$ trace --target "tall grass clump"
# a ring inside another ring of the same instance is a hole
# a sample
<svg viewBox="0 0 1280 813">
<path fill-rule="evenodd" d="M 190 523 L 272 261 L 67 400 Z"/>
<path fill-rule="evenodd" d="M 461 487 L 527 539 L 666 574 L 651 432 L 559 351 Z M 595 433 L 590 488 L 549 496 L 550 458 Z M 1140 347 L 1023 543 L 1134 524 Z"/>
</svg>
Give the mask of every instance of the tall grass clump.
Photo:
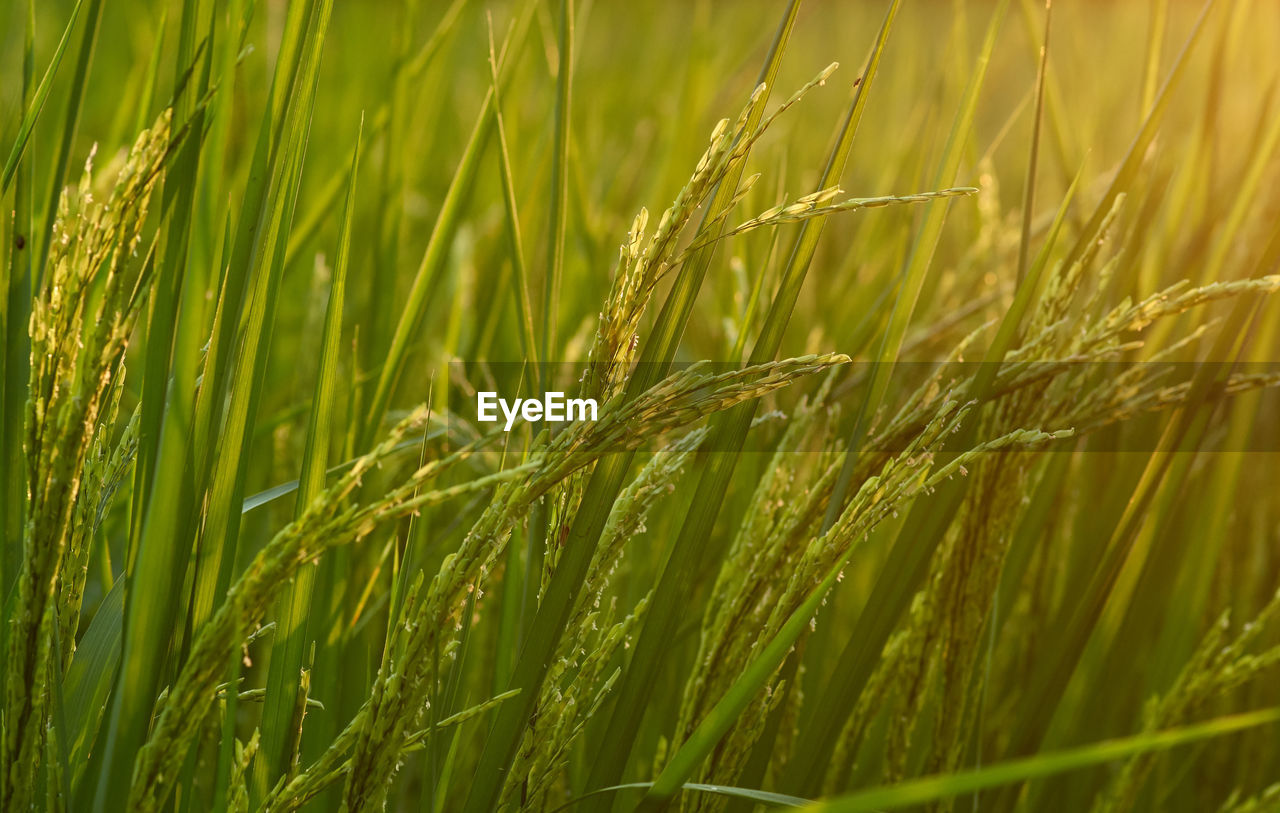
<svg viewBox="0 0 1280 813">
<path fill-rule="evenodd" d="M 1280 805 L 1280 531 L 1276 493 L 1280 263 L 1277 7 L 1260 0 L 1078 4 L 1024 0 L 626 4 L 542 0 L 342 3 L 331 0 L 20 0 L 0 9 L 0 599 L 0 811 L 691 810 L 1265 811 Z M 599 404 L 594 421 L 492 423 L 476 419 L 477 392 L 534 398 L 558 389 Z"/>
</svg>

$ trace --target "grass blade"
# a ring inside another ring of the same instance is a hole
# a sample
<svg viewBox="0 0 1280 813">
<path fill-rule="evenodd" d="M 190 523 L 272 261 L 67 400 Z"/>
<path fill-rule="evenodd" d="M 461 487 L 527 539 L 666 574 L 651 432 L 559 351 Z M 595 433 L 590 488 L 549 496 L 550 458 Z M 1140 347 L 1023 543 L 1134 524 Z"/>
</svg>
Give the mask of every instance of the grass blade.
<svg viewBox="0 0 1280 813">
<path fill-rule="evenodd" d="M 370 400 L 359 446 L 367 447 L 378 428 L 390 402 L 392 391 L 404 368 L 411 336 L 417 331 L 445 270 L 449 250 L 480 167 L 485 148 L 495 126 L 493 95 L 491 91 L 485 98 L 462 157 L 450 183 L 428 243 L 408 294 Z M 501 50 L 499 73 L 504 83 L 509 82 L 532 12 L 533 2 L 525 2 L 518 13 L 517 21 Z"/>
<path fill-rule="evenodd" d="M 311 595 L 315 578 L 314 568 L 303 568 L 296 576 L 277 607 L 272 659 L 261 729 L 263 733 L 262 752 L 253 765 L 254 789 L 260 799 L 274 784 L 278 776 L 291 774 L 294 760 L 292 726 L 297 705 L 308 635 L 308 618 L 311 614 Z M 327 306 L 320 355 L 320 361 L 303 459 L 303 466 L 295 513 L 300 514 L 324 490 L 328 455 L 333 436 L 333 416 L 339 377 L 340 339 L 347 276 L 351 247 L 351 234 L 361 142 L 358 134 L 353 154 L 335 267 Z"/>
<path fill-rule="evenodd" d="M 1018 757 L 1032 753 L 1044 737 L 1081 656 L 1112 593 L 1144 523 L 1148 507 L 1162 488 L 1178 490 L 1203 442 L 1214 407 L 1208 401 L 1211 391 L 1224 385 L 1227 370 L 1221 364 L 1207 363 L 1198 366 L 1187 401 L 1174 412 L 1125 509 L 1082 597 L 1075 603 L 1066 629 L 1055 648 L 1030 677 L 1019 722 L 1011 737 L 1007 753 Z M 1236 302 L 1230 319 L 1210 352 L 1209 360 L 1237 360 L 1249 331 L 1236 328 L 1248 324 L 1259 305 L 1256 297 L 1243 297 Z M 1280 263 L 1280 231 L 1276 231 L 1258 266 L 1263 272 Z M 1004 801 L 1010 805 L 1015 795 L 1013 788 L 1005 790 Z M 1174 466 L 1179 475 L 1166 483 L 1166 473 Z"/>
<path fill-rule="evenodd" d="M 185 551 L 174 542 L 192 522 L 189 510 L 193 494 L 190 475 L 183 463 L 192 404 L 187 384 L 194 380 L 199 340 L 190 316 L 194 294 L 185 284 L 189 242 L 185 224 L 194 201 L 193 180 L 198 167 L 201 139 L 193 137 L 182 144 L 161 204 L 172 217 L 166 225 L 164 251 L 153 287 L 144 361 L 143 399 L 140 407 L 139 440 L 134 473 L 134 520 L 125 570 L 123 641 L 119 668 L 107 718 L 99 777 L 82 788 L 79 796 L 100 812 L 124 805 L 134 757 L 143 740 L 166 667 L 174 619 L 180 616 L 178 590 L 158 588 L 180 582 L 186 565 Z M 196 2 L 184 2 L 175 83 L 193 66 L 198 22 Z M 207 51 L 200 95 L 209 82 Z M 185 94 L 187 113 L 194 111 L 193 94 Z M 197 112 L 197 135 L 201 116 Z"/>
<path fill-rule="evenodd" d="M 118 579 L 102 601 L 78 644 L 70 666 L 66 672 L 63 691 L 66 698 L 67 740 L 69 745 L 71 773 L 68 778 L 73 790 L 77 787 L 87 763 L 119 665 L 123 632 L 124 580 Z"/>
<path fill-rule="evenodd" d="M 83 32 L 70 95 L 61 128 L 62 135 L 54 165 L 43 220 L 43 238 L 39 242 L 41 256 L 35 268 L 43 269 L 48 256 L 48 243 L 51 236 L 73 144 L 78 130 L 84 93 L 98 37 L 104 0 L 90 0 L 85 27 Z"/>
<path fill-rule="evenodd" d="M 705 793 L 766 806 L 766 808 L 798 808 L 810 805 L 811 801 L 797 797 L 746 788 L 696 783 L 687 783 L 679 789 L 685 792 Z M 653 787 L 653 782 L 637 782 L 618 785 L 600 789 L 576 798 L 554 809 L 552 813 L 573 808 L 582 801 L 596 797 L 605 796 L 628 790 L 647 790 Z"/>
<path fill-rule="evenodd" d="M 568 171 L 574 49 L 574 0 L 560 0 L 559 61 L 555 115 L 555 141 L 552 162 L 552 184 L 548 236 L 547 276 L 544 286 L 541 358 L 550 360 L 556 348 L 556 315 L 560 297 L 560 282 L 564 260 L 566 221 L 565 213 L 568 195 Z"/>
<path fill-rule="evenodd" d="M 70 17 L 48 67 L 27 103 L 17 136 L 4 165 L 3 173 L 0 177 L 0 196 L 4 195 L 9 189 L 29 141 L 32 132 L 51 90 L 53 81 L 64 55 L 84 0 L 77 0 L 72 9 Z"/>
<path fill-rule="evenodd" d="M 759 690 L 782 664 L 834 585 L 855 548 L 851 548 L 779 630 L 777 634 L 751 662 L 734 684 L 703 719 L 694 732 L 671 759 L 637 808 L 641 811 L 663 810 L 708 753 L 729 729 Z"/>
<path fill-rule="evenodd" d="M 682 615 L 689 610 L 680 600 L 688 574 L 699 571 L 707 554 L 707 543 L 757 408 L 753 400 L 715 418 L 711 430 L 711 453 L 699 476 L 690 506 L 661 574 L 637 641 L 635 651 L 621 682 L 601 752 L 592 771 L 591 785 L 614 784 L 620 779 L 668 646 Z M 823 230 L 824 219 L 804 222 L 782 274 L 781 282 L 747 363 L 760 364 L 775 359 Z M 818 188 L 828 188 L 838 184 L 848 159 L 900 2 L 895 0 L 889 6 L 862 77 L 828 159 Z M 715 743 L 708 741 L 700 755 L 690 752 L 687 757 L 693 764 Z M 682 784 L 689 775 L 677 777 Z"/>
<path fill-rule="evenodd" d="M 1280 722 L 1280 709 L 1266 709 L 1260 711 L 1218 718 L 1208 722 L 1181 728 L 1107 741 L 1000 763 L 985 768 L 942 776 L 922 778 L 894 786 L 864 790 L 805 808 L 816 813 L 865 813 L 921 805 L 989 788 L 1003 786 L 1114 761 L 1134 755 L 1169 749 Z"/>
<path fill-rule="evenodd" d="M 889 385 L 889 378 L 899 357 L 909 324 L 940 239 L 949 205 L 930 208 L 915 240 L 876 359 L 878 363 L 867 396 L 860 406 L 849 443 L 850 449 L 829 503 L 823 526 L 827 530 L 834 525 L 850 483 L 853 467 L 871 418 L 879 409 Z M 1002 0 L 993 13 L 980 54 L 972 71 L 948 138 L 935 180 L 936 188 L 953 186 L 973 122 L 978 99 L 994 47 L 997 33 L 1008 6 L 1008 0 Z"/>
<path fill-rule="evenodd" d="M 506 218 L 510 257 L 515 277 L 515 301 L 520 328 L 520 341 L 525 360 L 530 364 L 532 369 L 537 370 L 539 356 L 533 326 L 528 284 L 528 271 L 525 263 L 515 188 L 502 112 L 501 82 L 491 23 L 489 29 L 489 49 L 490 85 L 493 98 L 494 115 Z M 558 259 L 562 260 L 563 250 L 563 228 L 561 228 L 560 247 L 555 249 Z"/>
<path fill-rule="evenodd" d="M 964 482 L 946 483 L 933 500 L 913 507 L 898 539 L 849 644 L 841 654 L 834 679 L 827 684 L 820 705 L 836 712 L 814 721 L 815 729 L 803 737 L 793 784 L 787 786 L 801 794 L 813 792 L 825 770 L 817 756 L 831 748 L 865 683 L 883 646 L 925 573 L 929 559 L 964 496 Z M 1181 75 L 1213 0 L 1210 0 L 1162 91 L 1161 96 L 1131 147 L 1123 164 L 1082 234 L 1062 262 L 1062 267 L 1070 268 L 1096 237 L 1117 197 L 1134 182 L 1142 159 L 1155 134 L 1172 89 Z M 1016 333 L 1022 309 L 1029 304 L 1032 285 L 1026 284 L 1003 323 L 989 359 L 1001 359 Z M 981 393 L 995 374 L 996 364 L 987 364 L 979 371 L 986 381 L 978 381 L 974 390 Z M 861 433 L 864 417 L 860 417 L 855 432 Z M 1034 272 L 1025 282 L 1036 282 Z M 878 404 L 874 389 L 871 398 Z"/>
<path fill-rule="evenodd" d="M 500 709 L 486 744 L 467 799 L 466 810 L 481 813 L 493 807 L 548 668 L 550 656 L 564 628 L 613 503 L 622 488 L 633 454 L 615 454 L 601 461 L 591 475 L 582 498 L 584 509 L 575 516 L 566 536 L 565 550 L 553 574 L 524 643 L 508 689 L 519 689 L 520 695 Z M 639 372 L 628 381 L 626 395 L 630 398 L 652 386 L 669 368 L 714 249 L 714 245 L 703 248 L 681 270 L 642 352 Z M 773 83 L 799 7 L 799 0 L 791 0 L 760 75 L 766 89 Z M 735 197 L 742 170 L 741 164 L 722 181 L 706 211 L 705 222 L 713 222 Z M 758 104 L 746 130 L 750 133 L 763 115 L 763 106 Z"/>
<path fill-rule="evenodd" d="M 4 307 L 2 332 L 3 378 L 0 382 L 0 460 L 6 473 L 0 486 L 0 530 L 6 540 L 21 540 L 24 534 L 28 479 L 23 449 L 25 405 L 28 399 L 30 367 L 30 341 L 27 330 L 30 317 L 33 285 L 32 246 L 34 232 L 32 171 L 28 162 L 20 167 L 14 203 L 13 232 L 6 244 L 8 259 L 3 278 Z M 34 67 L 34 2 L 29 2 L 24 49 L 22 95 L 24 105 L 30 108 Z M 16 588 L 10 589 L 20 564 L 20 544 L 6 544 L 0 552 L 0 589 L 16 597 Z M 8 627 L 6 623 L 2 638 L 8 651 Z"/>
</svg>

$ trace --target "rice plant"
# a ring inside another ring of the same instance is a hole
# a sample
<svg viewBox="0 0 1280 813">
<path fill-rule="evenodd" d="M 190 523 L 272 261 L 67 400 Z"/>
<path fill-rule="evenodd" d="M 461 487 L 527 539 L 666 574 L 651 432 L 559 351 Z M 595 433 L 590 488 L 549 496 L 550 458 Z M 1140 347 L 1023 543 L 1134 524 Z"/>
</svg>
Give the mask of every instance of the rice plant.
<svg viewBox="0 0 1280 813">
<path fill-rule="evenodd" d="M 629 4 L 583 0 L 295 0 L 13 0 L 0 6 L 0 365 L 0 590 L 0 811 L 745 811 L 786 807 L 839 811 L 1265 811 L 1280 807 L 1280 501 L 1276 496 L 1280 370 L 1280 133 L 1276 5 L 1260 0 L 1061 2 L 1030 0 L 811 0 Z M 502 401 L 501 421 L 479 415 L 484 393 Z M 561 421 L 551 413 L 564 400 L 593 408 Z"/>
</svg>

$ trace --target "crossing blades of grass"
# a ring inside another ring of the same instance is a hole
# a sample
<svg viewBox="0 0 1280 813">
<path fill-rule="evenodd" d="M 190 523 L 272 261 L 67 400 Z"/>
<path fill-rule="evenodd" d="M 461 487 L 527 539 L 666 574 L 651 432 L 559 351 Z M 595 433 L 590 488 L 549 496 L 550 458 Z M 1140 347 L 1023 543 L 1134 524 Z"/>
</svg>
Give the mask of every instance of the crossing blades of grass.
<svg viewBox="0 0 1280 813">
<path fill-rule="evenodd" d="M 119 680 L 113 700 L 101 776 L 94 804 L 96 811 L 119 809 L 127 803 L 133 758 L 143 743 L 162 676 L 178 601 L 175 590 L 158 586 L 182 583 L 177 575 L 185 571 L 185 555 L 172 541 L 192 526 L 183 511 L 193 495 L 192 471 L 187 465 L 190 391 L 170 404 L 159 431 L 157 462 L 172 471 L 157 472 L 127 590 L 125 644 Z M 262 332 L 272 297 L 272 279 L 280 270 L 266 267 L 281 229 L 290 188 L 296 186 L 296 159 L 310 112 L 306 106 L 309 86 L 313 89 L 328 5 L 315 9 L 316 30 L 305 49 L 299 49 L 299 88 L 281 111 L 284 140 L 272 163 L 266 218 L 255 230 L 243 223 L 243 233 L 257 233 L 254 267 L 260 269 L 247 323 L 246 341 L 238 360 L 240 371 L 222 441 L 231 449 L 244 437 L 254 391 L 261 387 Z M 222 551 L 235 545 L 235 528 L 227 520 L 233 506 L 238 520 L 240 500 L 234 490 L 242 484 L 237 465 L 243 458 L 229 454 L 220 457 L 195 578 L 196 590 L 188 624 L 196 630 L 207 616 L 223 559 Z M 304 30 L 302 22 L 313 10 L 298 3 L 289 31 L 301 39 Z M 190 386 L 195 376 L 168 387 L 172 393 Z M 214 386 L 216 379 L 206 365 L 204 384 Z M 290 63 L 282 59 L 278 71 L 290 71 Z"/>
<path fill-rule="evenodd" d="M 694 732 L 667 764 L 638 807 L 636 811 L 657 811 L 666 809 L 670 801 L 706 755 L 716 744 L 763 685 L 783 663 L 795 642 L 807 627 L 824 599 L 837 582 L 840 572 L 856 548 L 852 547 L 813 590 L 802 604 L 787 620 L 778 633 L 749 664 L 732 686 L 703 719 Z"/>
<path fill-rule="evenodd" d="M 48 242 L 51 235 L 72 149 L 78 129 L 84 93 L 98 37 L 104 0 L 90 0 L 80 44 L 76 67 L 66 110 L 60 128 L 62 137 L 60 141 L 52 175 L 42 223 L 43 238 L 38 243 L 40 253 L 36 268 L 43 269 L 48 255 Z"/>
<path fill-rule="evenodd" d="M 0 196 L 4 195 L 9 189 L 29 141 L 36 122 L 38 120 L 52 88 L 53 81 L 60 66 L 84 1 L 78 0 L 72 8 L 70 17 L 51 60 L 39 83 L 31 94 L 24 99 L 24 112 L 15 141 L 11 148 L 0 177 Z M 31 60 L 32 44 L 29 37 L 27 51 L 27 61 Z M 34 9 L 28 16 L 34 28 Z M 24 69 L 24 73 L 29 75 L 29 67 Z"/>
<path fill-rule="evenodd" d="M 929 556 L 936 547 L 964 495 L 964 482 L 947 483 L 933 499 L 914 505 L 855 630 L 839 659 L 834 678 L 827 685 L 820 705 L 835 713 L 823 715 L 801 741 L 800 758 L 794 761 L 795 782 L 786 787 L 795 792 L 812 793 L 824 770 L 818 755 L 830 750 L 898 619 L 925 573 Z M 1062 268 L 1075 263 L 1098 233 L 1117 197 L 1133 183 L 1148 146 L 1158 129 L 1161 115 L 1187 63 L 1187 58 L 1202 29 L 1198 26 L 1192 33 L 1157 102 L 1127 154 L 1125 160 L 1084 231 L 1062 261 Z M 987 360 L 999 363 L 1016 332 L 1038 274 L 1032 272 L 1025 281 L 1010 311 L 1006 314 Z M 975 390 L 979 397 L 996 373 L 997 363 L 983 364 Z M 1201 27 L 1214 0 L 1210 0 L 1198 23 Z"/>
<path fill-rule="evenodd" d="M 1154 452 L 1148 461 L 1137 486 L 1115 528 L 1102 560 L 1098 562 L 1088 587 L 1074 607 L 1066 629 L 1055 646 L 1030 677 L 1018 722 L 1006 753 L 1014 757 L 1031 754 L 1042 741 L 1081 656 L 1110 597 L 1145 520 L 1146 510 L 1162 488 L 1177 490 L 1189 471 L 1189 464 L 1201 447 L 1214 409 L 1208 396 L 1222 385 L 1229 370 L 1219 363 L 1206 363 L 1198 366 L 1187 401 L 1172 415 Z M 1238 299 L 1227 323 L 1230 327 L 1221 331 L 1209 355 L 1210 360 L 1237 361 L 1249 331 L 1238 329 L 1249 324 L 1260 303 L 1251 296 Z M 1260 272 L 1273 268 L 1280 259 L 1280 231 L 1276 231 L 1257 265 Z M 1002 808 L 1012 806 L 1016 793 L 1014 787 L 1004 792 Z M 1172 466 L 1179 473 L 1177 478 L 1166 483 L 1166 475 Z"/>
<path fill-rule="evenodd" d="M 1254 811 L 1277 806 L 1276 687 L 1275 465 L 1277 234 L 1280 66 L 1269 38 L 1280 9 L 1267 0 L 1056 7 L 1043 0 L 981 3 L 783 3 L 763 30 L 755 3 L 666 4 L 659 14 L 604 2 L 337 2 L 19 0 L 0 7 L 0 565 L 1 808 L 154 812 L 360 810 L 739 812 L 789 806 L 890 809 Z M 476 391 L 599 398 L 599 421 L 501 430 L 472 421 Z M 550 386 L 551 360 L 585 365 L 578 383 Z M 703 360 L 764 363 L 719 378 Z M 774 386 L 823 371 L 816 393 Z M 864 68 L 829 90 L 835 59 Z M 498 367 L 525 359 L 512 393 Z M 816 77 L 778 104 L 796 75 Z"/>
<path fill-rule="evenodd" d="M 836 681 L 843 681 L 838 691 L 833 684 L 824 694 L 823 707 L 830 711 L 812 722 L 816 730 L 807 732 L 799 742 L 799 752 L 791 764 L 789 789 L 802 795 L 813 795 L 825 770 L 820 754 L 829 753 L 848 713 L 852 710 L 861 681 L 849 678 L 846 657 L 865 646 L 862 663 L 868 666 L 897 618 L 892 608 L 901 608 L 914 590 L 904 573 L 896 572 L 891 558 L 877 584 L 898 594 L 894 604 L 880 598 L 868 603 L 868 613 L 886 620 L 874 632 L 861 627 L 869 618 L 861 620 L 840 660 Z M 871 383 L 858 411 L 846 457 L 829 502 L 822 527 L 831 528 L 838 517 L 870 419 L 874 416 L 886 391 L 906 333 L 906 327 L 939 239 L 947 207 L 939 206 L 926 213 L 924 223 L 914 243 L 892 313 L 881 342 Z M 972 125 L 978 95 L 1007 3 L 1001 3 L 993 13 L 982 49 L 951 130 L 937 176 L 939 180 L 953 179 L 958 171 L 963 149 Z M 939 517 L 945 512 L 934 498 L 928 501 L 930 516 Z M 914 539 L 910 540 L 911 549 L 921 556 L 920 564 L 927 560 Z"/>
<path fill-rule="evenodd" d="M 939 241 L 949 206 L 930 207 L 914 242 L 876 358 L 872 381 L 858 412 L 849 444 L 850 449 L 832 495 L 823 524 L 826 529 L 832 527 L 837 519 L 857 457 L 872 418 L 881 405 L 900 354 L 909 324 Z M 994 47 L 997 34 L 1009 3 L 1003 0 L 993 12 L 982 49 L 972 72 L 951 129 L 935 180 L 937 188 L 952 185 L 957 175 L 974 118 L 978 99 Z"/>
<path fill-rule="evenodd" d="M 1169 749 L 1276 723 L 1280 718 L 1280 708 L 1228 716 L 1186 727 L 1102 742 L 1062 751 L 1048 752 L 992 765 L 985 768 L 936 777 L 925 777 L 893 786 L 868 789 L 803 808 L 816 813 L 869 813 L 927 804 L 984 789 L 1008 785 L 1122 759 L 1129 756 Z"/>
<path fill-rule="evenodd" d="M 650 608 L 643 621 L 634 652 L 619 687 L 600 757 L 594 764 L 590 782 L 598 787 L 619 782 L 676 625 L 689 610 L 678 597 L 688 591 L 684 583 L 689 574 L 702 570 L 700 561 L 709 555 L 707 542 L 756 411 L 756 402 L 748 402 L 716 418 L 711 427 L 711 453 L 700 471 L 692 502 L 660 576 Z M 759 364 L 775 359 L 818 243 L 825 219 L 804 222 L 782 274 L 782 279 L 748 363 Z M 819 187 L 825 189 L 839 184 L 900 3 L 895 0 L 889 6 L 866 67 L 828 159 Z"/>
<path fill-rule="evenodd" d="M 493 95 L 491 91 L 486 95 L 461 159 L 453 175 L 423 256 L 416 272 L 372 393 L 361 436 L 361 447 L 367 447 L 376 433 L 389 404 L 393 389 L 403 370 L 411 337 L 418 329 L 445 270 L 451 245 L 480 168 L 486 146 L 495 126 Z M 516 22 L 505 41 L 499 57 L 500 84 L 508 83 L 514 71 L 535 3 L 527 0 L 517 13 Z"/>
<path fill-rule="evenodd" d="M 244 339 L 236 355 L 230 380 L 233 384 L 225 421 L 219 432 L 203 532 L 200 541 L 190 621 L 192 630 L 198 630 L 230 583 L 239 533 L 250 426 L 262 396 L 283 267 L 283 261 L 307 143 L 321 53 L 332 5 L 331 0 L 318 0 L 310 10 L 305 28 L 299 25 L 298 59 L 292 89 L 282 110 L 281 139 L 270 159 L 265 204 L 253 234 L 251 269 L 255 275 L 245 320 Z"/>
<path fill-rule="evenodd" d="M 560 637 L 613 504 L 622 487 L 633 453 L 611 455 L 600 462 L 591 475 L 582 498 L 582 505 L 566 534 L 563 554 L 546 588 L 508 686 L 522 693 L 499 711 L 484 748 L 467 800 L 467 810 L 476 813 L 490 809 L 494 805 L 547 670 L 550 656 Z M 714 250 L 714 244 L 702 248 L 682 267 L 641 353 L 641 363 L 628 382 L 625 397 L 631 398 L 655 384 L 668 371 Z M 760 75 L 767 92 L 776 76 L 799 6 L 799 0 L 793 0 L 786 12 Z M 735 197 L 743 166 L 740 161 L 721 182 L 705 212 L 704 223 L 713 222 Z M 746 132 L 751 132 L 763 116 L 763 102 L 756 105 L 747 123 Z"/>
<path fill-rule="evenodd" d="M 293 751 L 295 717 L 309 634 L 308 627 L 315 568 L 303 568 L 295 577 L 278 604 L 270 672 L 261 727 L 263 737 L 260 755 L 253 765 L 253 789 L 260 799 L 275 783 L 278 776 L 290 774 L 296 755 Z M 324 490 L 329 450 L 332 446 L 334 410 L 340 372 L 339 367 L 342 318 L 351 248 L 351 229 L 354 212 L 361 139 L 358 134 L 350 169 L 348 188 L 320 350 L 320 362 L 313 399 L 295 513 L 299 514 Z"/>
</svg>

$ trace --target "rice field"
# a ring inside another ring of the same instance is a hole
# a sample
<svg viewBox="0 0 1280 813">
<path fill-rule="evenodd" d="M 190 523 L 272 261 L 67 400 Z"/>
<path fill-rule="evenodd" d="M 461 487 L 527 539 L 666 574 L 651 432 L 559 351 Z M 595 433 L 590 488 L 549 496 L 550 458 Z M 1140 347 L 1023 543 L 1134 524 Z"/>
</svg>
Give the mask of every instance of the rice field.
<svg viewBox="0 0 1280 813">
<path fill-rule="evenodd" d="M 1268 0 L 660 0 L 3 0 L 0 4 L 0 595 L 0 811 L 757 811 L 1273 811 L 1280 803 L 1280 197 L 1280 7 Z"/>
</svg>

